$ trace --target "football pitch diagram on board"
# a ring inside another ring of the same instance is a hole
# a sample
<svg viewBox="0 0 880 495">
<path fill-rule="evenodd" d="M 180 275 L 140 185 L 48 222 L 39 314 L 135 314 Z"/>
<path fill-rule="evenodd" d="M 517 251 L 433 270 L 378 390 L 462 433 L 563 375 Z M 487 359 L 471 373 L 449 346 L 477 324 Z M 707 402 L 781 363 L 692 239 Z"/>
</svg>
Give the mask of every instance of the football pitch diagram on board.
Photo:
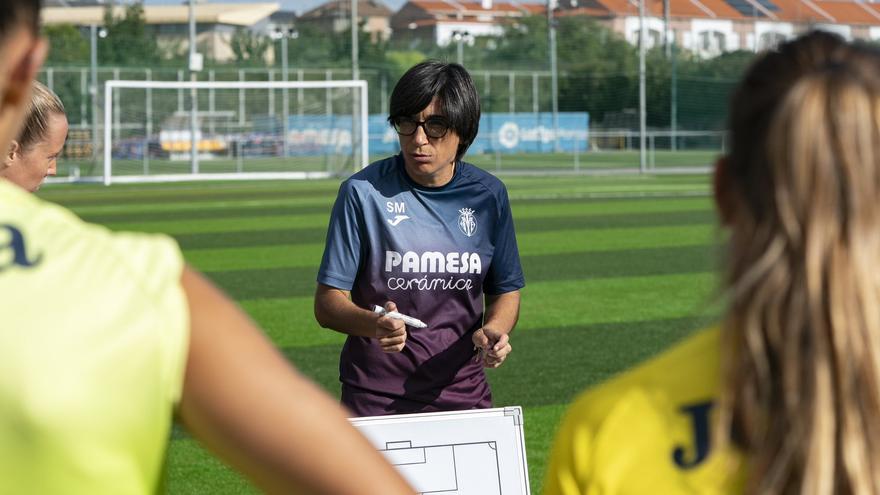
<svg viewBox="0 0 880 495">
<path fill-rule="evenodd" d="M 529 487 L 522 424 L 522 413 L 519 407 L 480 410 L 356 418 L 350 420 L 401 473 L 420 494 L 457 495 L 528 495 Z"/>
<path fill-rule="evenodd" d="M 429 446 L 412 446 L 412 442 L 389 442 L 382 452 L 386 457 L 414 486 L 419 493 L 468 494 L 501 495 L 501 482 L 498 462 L 496 442 L 482 442 L 467 444 L 433 445 Z"/>
</svg>

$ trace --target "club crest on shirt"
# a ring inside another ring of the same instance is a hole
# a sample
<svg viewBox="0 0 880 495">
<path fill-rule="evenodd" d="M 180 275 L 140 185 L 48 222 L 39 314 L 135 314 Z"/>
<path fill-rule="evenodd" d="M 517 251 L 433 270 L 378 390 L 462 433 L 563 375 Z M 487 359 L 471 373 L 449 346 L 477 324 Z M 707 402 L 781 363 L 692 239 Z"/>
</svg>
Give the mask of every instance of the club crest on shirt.
<svg viewBox="0 0 880 495">
<path fill-rule="evenodd" d="M 460 229 L 466 236 L 471 237 L 477 231 L 477 223 L 474 215 L 475 213 L 473 209 L 467 208 L 463 208 L 459 210 L 458 225 Z"/>
</svg>

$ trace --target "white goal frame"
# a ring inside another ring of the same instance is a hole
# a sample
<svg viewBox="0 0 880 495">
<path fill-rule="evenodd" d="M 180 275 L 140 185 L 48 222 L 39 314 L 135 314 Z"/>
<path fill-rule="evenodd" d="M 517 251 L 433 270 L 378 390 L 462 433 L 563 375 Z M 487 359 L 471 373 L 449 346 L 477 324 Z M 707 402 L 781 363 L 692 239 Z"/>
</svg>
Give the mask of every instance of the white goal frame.
<svg viewBox="0 0 880 495">
<path fill-rule="evenodd" d="M 143 183 L 218 180 L 268 180 L 291 179 L 315 179 L 331 177 L 332 173 L 317 171 L 210 173 L 202 173 L 112 176 L 113 91 L 118 88 L 145 89 L 204 90 L 217 89 L 327 89 L 350 88 L 359 91 L 360 161 L 358 169 L 365 168 L 369 164 L 368 113 L 368 86 L 366 81 L 362 80 L 288 81 L 204 81 L 195 82 L 117 80 L 108 80 L 105 84 L 104 107 L 104 127 L 103 184 L 108 185 L 115 183 Z M 198 153 L 190 153 L 193 164 L 198 165 Z"/>
</svg>

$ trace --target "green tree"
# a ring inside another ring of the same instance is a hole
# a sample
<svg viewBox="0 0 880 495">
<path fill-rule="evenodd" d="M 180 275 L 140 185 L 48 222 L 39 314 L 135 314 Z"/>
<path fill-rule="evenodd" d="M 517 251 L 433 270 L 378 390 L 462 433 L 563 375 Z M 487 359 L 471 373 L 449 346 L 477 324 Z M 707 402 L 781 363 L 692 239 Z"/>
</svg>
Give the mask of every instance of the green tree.
<svg viewBox="0 0 880 495">
<path fill-rule="evenodd" d="M 395 81 L 404 74 L 406 70 L 427 58 L 425 54 L 419 51 L 413 50 L 390 50 L 385 53 L 386 66 L 389 72 L 389 76 Z"/>
<path fill-rule="evenodd" d="M 84 65 L 89 63 L 89 43 L 87 39 L 80 30 L 71 24 L 47 25 L 43 31 L 48 40 L 51 48 L 48 55 L 47 62 L 48 65 L 64 65 L 68 64 L 77 65 Z"/>
<path fill-rule="evenodd" d="M 260 65 L 264 65 L 266 61 L 266 53 L 271 45 L 271 41 L 268 37 L 258 35 L 244 28 L 237 28 L 230 39 L 230 47 L 233 52 L 237 64 Z"/>
<path fill-rule="evenodd" d="M 146 25 L 143 7 L 139 2 L 125 6 L 123 17 L 114 17 L 110 4 L 105 10 L 104 19 L 104 26 L 107 31 L 107 37 L 99 40 L 98 51 L 98 57 L 100 65 L 123 66 L 137 66 L 142 67 L 157 63 L 160 59 L 160 51 L 152 27 Z"/>
<path fill-rule="evenodd" d="M 303 68 L 351 68 L 351 37 L 349 31 L 340 32 L 330 36 L 319 27 L 311 24 L 303 24 L 297 28 L 298 37 L 288 41 L 289 53 L 288 66 L 292 68 L 296 67 Z M 386 53 L 389 49 L 386 41 L 372 41 L 369 34 L 362 29 L 359 32 L 358 45 L 359 51 L 358 56 L 360 68 L 376 68 L 380 69 L 386 67 Z M 279 40 L 275 47 L 277 55 L 281 53 Z M 279 57 L 275 64 L 280 66 L 281 62 Z"/>
</svg>

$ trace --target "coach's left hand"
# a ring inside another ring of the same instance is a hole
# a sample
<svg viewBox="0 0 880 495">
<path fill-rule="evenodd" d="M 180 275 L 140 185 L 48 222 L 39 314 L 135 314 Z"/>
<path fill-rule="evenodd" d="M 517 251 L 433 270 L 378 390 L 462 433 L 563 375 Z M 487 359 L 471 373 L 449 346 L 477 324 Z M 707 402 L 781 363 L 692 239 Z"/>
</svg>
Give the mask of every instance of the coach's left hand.
<svg viewBox="0 0 880 495">
<path fill-rule="evenodd" d="M 478 350 L 476 360 L 482 360 L 483 367 L 490 368 L 497 368 L 503 363 L 512 350 L 512 348 L 509 342 L 509 337 L 506 333 L 492 329 L 488 327 L 483 327 L 474 332 L 472 339 L 475 346 Z"/>
</svg>

